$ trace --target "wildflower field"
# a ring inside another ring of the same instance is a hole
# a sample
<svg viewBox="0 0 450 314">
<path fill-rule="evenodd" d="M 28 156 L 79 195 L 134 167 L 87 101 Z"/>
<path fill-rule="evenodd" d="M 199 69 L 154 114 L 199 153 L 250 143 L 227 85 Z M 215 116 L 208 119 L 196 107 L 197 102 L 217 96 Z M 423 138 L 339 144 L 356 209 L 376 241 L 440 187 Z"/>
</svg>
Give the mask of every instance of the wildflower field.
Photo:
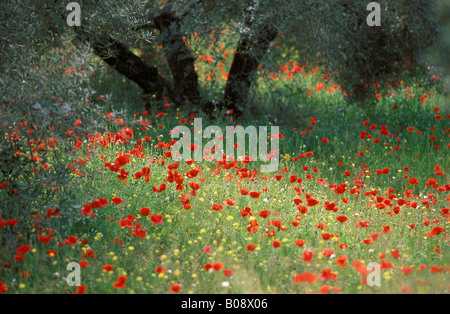
<svg viewBox="0 0 450 314">
<path fill-rule="evenodd" d="M 355 106 L 342 105 L 344 97 L 338 86 L 323 83 L 315 67 L 289 62 L 274 73 L 260 78 L 259 89 L 263 91 L 268 80 L 287 90 L 293 85 L 304 86 L 306 91 L 290 101 L 297 103 L 301 114 L 298 120 L 280 126 L 280 133 L 270 137 L 280 139 L 279 170 L 273 173 L 260 173 L 258 162 L 240 161 L 173 161 L 169 148 L 174 144 L 169 132 L 179 125 L 191 126 L 195 114 L 173 109 L 169 102 L 161 112 L 106 112 L 102 118 L 106 131 L 92 132 L 86 137 L 76 139 L 76 130 L 84 122 L 78 119 L 66 131 L 75 138 L 71 154 L 61 157 L 72 173 L 68 189 L 74 194 L 77 205 L 52 208 L 29 208 L 27 223 L 4 207 L 0 221 L 0 232 L 10 231 L 14 239 L 1 237 L 1 293 L 359 293 L 446 293 L 450 291 L 449 178 L 449 110 L 447 94 L 428 89 L 419 82 L 398 82 L 396 88 L 385 87 L 376 104 L 365 110 Z M 48 144 L 50 139 L 42 138 L 40 143 L 29 143 L 31 150 L 13 153 L 33 159 L 37 169 L 29 179 L 41 184 L 39 177 L 43 171 L 52 171 L 52 160 L 42 161 L 39 157 L 43 150 L 51 150 L 58 154 L 59 143 Z M 71 288 L 66 281 L 68 264 L 74 262 L 81 266 L 81 286 Z M 380 281 L 378 285 L 368 285 L 369 263 L 379 263 Z M 13 138 L 30 129 L 24 120 L 6 135 Z M 1 185 L 2 198 L 18 197 L 5 180 Z M 218 122 L 225 127 L 241 125 L 225 114 Z M 271 124 L 270 119 L 257 121 L 245 117 L 246 125 Z M 104 101 L 100 94 L 98 102 Z"/>
<path fill-rule="evenodd" d="M 45 4 L 41 1 L 1 0 L 0 49 L 6 53 L 0 65 L 0 294 L 409 294 L 450 294 L 450 106 L 447 77 L 436 67 L 425 67 L 419 72 L 417 52 L 436 34 L 428 1 L 405 2 L 392 0 L 378 19 L 382 26 L 366 25 L 365 0 L 353 8 L 345 1 L 326 1 L 312 11 L 315 1 L 229 1 L 130 1 L 72 2 L 71 16 L 80 16 L 66 24 L 66 2 L 57 0 Z M 267 160 L 250 156 L 252 139 L 237 143 L 224 132 L 214 136 L 221 143 L 233 140 L 234 157 L 220 145 L 194 143 L 178 133 L 189 128 L 192 138 L 203 138 L 209 125 L 222 130 L 266 126 L 269 133 L 258 141 L 267 140 Z M 190 158 L 180 160 L 173 148 L 182 142 Z M 263 166 L 275 161 L 276 171 L 263 172 Z M 352 100 L 356 93 L 365 101 Z"/>
</svg>

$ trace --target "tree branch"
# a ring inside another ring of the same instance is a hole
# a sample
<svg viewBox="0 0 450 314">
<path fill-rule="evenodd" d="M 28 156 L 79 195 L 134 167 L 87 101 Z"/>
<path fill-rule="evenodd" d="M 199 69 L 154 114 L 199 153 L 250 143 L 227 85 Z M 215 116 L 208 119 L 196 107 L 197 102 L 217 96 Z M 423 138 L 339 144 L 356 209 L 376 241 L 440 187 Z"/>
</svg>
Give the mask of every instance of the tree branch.
<svg viewBox="0 0 450 314">
<path fill-rule="evenodd" d="M 277 34 L 276 30 L 269 20 L 259 25 L 257 29 L 252 32 L 254 37 L 247 35 L 242 36 L 239 42 L 233 62 L 230 70 L 227 84 L 225 89 L 224 102 L 225 109 L 232 110 L 237 118 L 242 114 L 242 109 L 247 101 L 251 86 L 254 79 L 254 74 L 258 67 L 260 61 L 266 53 L 272 41 L 276 38 Z M 247 26 L 250 21 L 246 21 Z"/>
<path fill-rule="evenodd" d="M 172 91 L 169 81 L 159 75 L 157 68 L 147 64 L 134 54 L 122 43 L 115 40 L 107 34 L 102 34 L 93 36 L 85 31 L 84 27 L 76 27 L 75 31 L 80 38 L 87 41 L 91 46 L 95 54 L 121 74 L 133 81 L 141 87 L 145 94 L 145 98 L 155 96 L 157 100 L 163 100 L 164 95 L 170 95 Z"/>
<path fill-rule="evenodd" d="M 153 30 L 157 29 L 157 27 L 152 17 L 152 20 L 148 23 L 133 29 L 136 31 L 143 30 Z"/>
<path fill-rule="evenodd" d="M 201 104 L 202 100 L 200 94 L 198 84 L 198 76 L 195 70 L 195 58 L 186 45 L 181 28 L 181 18 L 177 17 L 171 12 L 165 12 L 154 18 L 154 22 L 157 28 L 162 33 L 162 41 L 166 57 L 173 76 L 173 86 L 175 87 L 174 96 L 178 103 L 188 103 L 196 105 Z"/>
</svg>

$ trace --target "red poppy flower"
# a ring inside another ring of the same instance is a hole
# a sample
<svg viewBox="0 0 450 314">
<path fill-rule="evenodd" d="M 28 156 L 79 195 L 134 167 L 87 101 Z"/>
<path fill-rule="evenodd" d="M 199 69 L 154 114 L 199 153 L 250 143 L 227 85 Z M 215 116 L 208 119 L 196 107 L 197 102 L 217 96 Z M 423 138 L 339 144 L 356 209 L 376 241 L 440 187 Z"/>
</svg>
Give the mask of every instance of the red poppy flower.
<svg viewBox="0 0 450 314">
<path fill-rule="evenodd" d="M 400 269 L 402 270 L 400 271 L 402 271 L 404 275 L 407 275 L 411 274 L 411 273 L 413 269 L 410 267 L 404 267 Z"/>
<path fill-rule="evenodd" d="M 295 241 L 295 245 L 299 247 L 303 247 L 306 243 L 307 242 L 301 239 Z"/>
<path fill-rule="evenodd" d="M 111 265 L 107 264 L 109 265 L 105 265 L 102 267 L 103 271 L 107 272 L 111 272 L 114 268 L 114 267 L 115 266 Z"/>
<path fill-rule="evenodd" d="M 334 251 L 331 249 L 326 249 L 322 252 L 322 256 L 325 257 L 332 257 L 330 256 L 335 255 Z"/>
<path fill-rule="evenodd" d="M 227 206 L 234 206 L 236 203 L 237 202 L 231 199 L 227 198 L 225 202 L 224 200 L 224 204 Z"/>
<path fill-rule="evenodd" d="M 323 286 L 319 289 L 318 295 L 319 294 L 328 294 L 330 293 L 332 288 L 330 286 L 326 285 L 325 285 Z"/>
<path fill-rule="evenodd" d="M 274 248 L 278 248 L 282 246 L 280 245 L 282 245 L 280 241 L 274 240 L 276 241 L 272 241 L 274 242 L 272 243 Z"/>
<path fill-rule="evenodd" d="M 259 225 L 256 219 L 252 220 L 251 220 L 249 225 L 247 227 L 247 231 L 251 233 L 256 233 L 258 230 L 258 228 L 257 228 Z"/>
<path fill-rule="evenodd" d="M 139 238 L 145 238 L 147 234 L 145 230 L 142 229 L 141 224 L 137 223 L 136 222 L 135 229 L 133 231 L 133 235 Z"/>
<path fill-rule="evenodd" d="M 338 276 L 337 274 L 333 273 L 331 268 L 326 269 L 322 270 L 322 274 L 318 276 L 319 279 L 323 281 L 329 280 L 333 280 L 334 282 Z"/>
<path fill-rule="evenodd" d="M 171 286 L 170 289 L 172 292 L 177 293 L 181 290 L 181 285 L 179 284 L 175 284 Z"/>
<path fill-rule="evenodd" d="M 378 241 L 380 234 L 378 233 L 374 233 L 370 234 L 369 238 L 370 236 L 370 240 L 371 239 L 374 241 Z"/>
<path fill-rule="evenodd" d="M 152 189 L 152 191 L 156 193 L 162 193 L 166 188 L 166 184 L 164 183 L 159 186 L 159 188 L 156 184 Z"/>
<path fill-rule="evenodd" d="M 57 254 L 57 252 L 53 250 L 48 250 L 47 253 L 50 257 L 55 257 Z"/>
<path fill-rule="evenodd" d="M 338 207 L 337 209 L 336 204 L 328 201 L 326 201 L 323 206 L 327 211 L 332 211 L 336 212 L 338 211 Z"/>
<path fill-rule="evenodd" d="M 312 194 L 306 194 L 306 198 L 307 206 L 312 207 L 318 205 L 320 202 L 317 200 L 312 198 L 311 195 Z"/>
<path fill-rule="evenodd" d="M 322 233 L 321 235 L 323 239 L 323 240 L 327 241 L 332 238 L 334 237 L 334 235 L 329 233 Z"/>
<path fill-rule="evenodd" d="M 89 263 L 89 261 L 85 260 L 81 260 L 79 263 L 79 264 L 82 269 L 86 268 Z"/>
<path fill-rule="evenodd" d="M 372 240 L 368 239 L 365 239 L 361 242 L 364 244 L 369 245 L 373 245 L 373 244 Z"/>
<path fill-rule="evenodd" d="M 338 195 L 340 194 L 344 194 L 347 190 L 347 184 L 343 183 L 344 184 L 340 184 L 335 187 L 333 191 L 336 192 L 334 193 Z"/>
<path fill-rule="evenodd" d="M 19 221 L 16 219 L 10 219 L 6 221 L 6 225 L 11 226 L 9 227 L 14 227 Z"/>
<path fill-rule="evenodd" d="M 250 193 L 250 191 L 246 189 L 240 189 L 241 196 L 242 195 L 249 195 Z"/>
<path fill-rule="evenodd" d="M 305 206 L 298 206 L 297 208 L 299 212 L 303 214 L 307 214 L 308 212 L 308 208 Z"/>
<path fill-rule="evenodd" d="M 441 267 L 433 266 L 431 266 L 430 269 L 432 273 L 440 273 L 442 271 Z"/>
<path fill-rule="evenodd" d="M 72 246 L 77 244 L 78 242 L 78 238 L 73 236 L 70 236 L 68 237 L 64 240 L 64 243 L 67 245 L 72 245 Z"/>
<path fill-rule="evenodd" d="M 339 257 L 335 259 L 335 261 L 339 267 L 344 268 L 345 268 L 348 266 L 345 264 L 348 260 L 349 259 L 345 256 L 339 256 Z"/>
<path fill-rule="evenodd" d="M 141 209 L 140 210 L 141 215 L 145 217 L 149 216 L 150 212 L 150 209 L 146 207 L 145 207 Z"/>
<path fill-rule="evenodd" d="M 219 262 L 215 262 L 212 264 L 212 268 L 216 271 L 220 271 L 219 270 L 223 269 L 224 265 L 223 263 Z"/>
<path fill-rule="evenodd" d="M 392 257 L 396 259 L 401 258 L 401 256 L 398 250 L 392 250 L 391 253 Z"/>
<path fill-rule="evenodd" d="M 164 267 L 160 266 L 155 269 L 155 270 L 158 274 L 163 273 L 167 273 L 167 271 Z"/>
<path fill-rule="evenodd" d="M 240 210 L 240 215 L 243 217 L 249 216 L 253 216 L 252 212 L 251 214 L 251 209 L 250 207 L 246 207 L 246 208 L 241 211 Z"/>
<path fill-rule="evenodd" d="M 318 223 L 320 224 L 316 225 L 316 228 L 320 230 L 328 229 L 328 225 L 327 227 L 324 223 Z"/>
<path fill-rule="evenodd" d="M 163 220 L 163 215 L 159 214 L 154 214 L 150 216 L 150 220 L 151 220 L 153 224 L 158 225 L 160 225 L 164 223 L 162 220 Z"/>
<path fill-rule="evenodd" d="M 380 232 L 383 234 L 391 233 L 391 229 L 390 226 L 383 226 L 383 230 Z"/>
<path fill-rule="evenodd" d="M 91 258 L 95 258 L 96 256 L 96 255 L 95 251 L 91 250 L 87 250 L 80 256 L 83 258 L 87 258 L 87 257 Z"/>
<path fill-rule="evenodd" d="M 293 281 L 294 284 L 301 282 L 302 283 L 313 283 L 317 281 L 317 277 L 314 274 L 307 272 L 304 273 L 296 275 Z"/>
<path fill-rule="evenodd" d="M 84 285 L 80 285 L 82 286 L 77 286 L 77 291 L 72 294 L 81 295 L 85 294 L 86 290 L 86 286 Z"/>
<path fill-rule="evenodd" d="M 17 261 L 23 261 L 24 257 L 24 254 L 31 250 L 31 246 L 29 245 L 26 245 L 19 247 L 17 250 L 16 256 L 13 258 Z"/>
<path fill-rule="evenodd" d="M 0 281 L 0 293 L 1 293 L 5 294 L 8 290 L 8 286 L 7 285 L 2 282 L 4 281 Z"/>
<path fill-rule="evenodd" d="M 30 277 L 31 275 L 32 274 L 28 271 L 22 271 L 21 273 L 21 277 Z"/>
<path fill-rule="evenodd" d="M 91 203 L 92 208 L 97 209 L 101 206 L 100 202 L 97 200 Z"/>
<path fill-rule="evenodd" d="M 214 270 L 212 264 L 208 263 L 204 265 L 204 267 L 206 271 L 213 270 Z"/>
<path fill-rule="evenodd" d="M 196 191 L 200 189 L 200 184 L 195 182 L 191 182 L 190 181 L 189 186 L 192 190 Z"/>
<path fill-rule="evenodd" d="M 260 198 L 260 194 L 262 193 L 256 192 L 252 192 L 251 191 L 250 196 L 255 199 L 259 199 Z"/>
<path fill-rule="evenodd" d="M 368 223 L 370 222 L 366 221 L 360 221 L 358 220 L 357 224 L 354 226 L 357 228 L 369 228 Z"/>
<path fill-rule="evenodd" d="M 221 212 L 224 207 L 222 204 L 213 204 L 211 210 L 214 211 L 219 211 Z"/>
<path fill-rule="evenodd" d="M 303 257 L 301 258 L 304 262 L 308 263 L 312 262 L 314 255 L 314 253 L 310 251 L 304 251 L 303 253 Z"/>
<path fill-rule="evenodd" d="M 118 197 L 116 197 L 112 199 L 112 202 L 117 205 L 121 204 L 123 201 L 124 200 Z"/>
<path fill-rule="evenodd" d="M 132 129 L 127 127 L 124 127 L 122 130 L 122 134 L 123 134 L 125 138 L 131 139 L 132 138 L 134 133 Z"/>
<path fill-rule="evenodd" d="M 43 243 L 45 244 L 49 244 L 50 240 L 51 242 L 51 237 L 49 236 L 39 236 L 38 239 L 38 241 Z"/>
<path fill-rule="evenodd" d="M 113 283 L 113 287 L 117 289 L 123 289 L 127 288 L 125 286 L 127 280 L 127 276 L 125 276 L 121 275 L 123 276 L 118 276 L 118 277 L 117 281 Z"/>
<path fill-rule="evenodd" d="M 381 270 L 386 270 L 391 269 L 393 268 L 393 264 L 392 262 L 388 262 L 383 260 L 381 262 L 381 267 L 380 265 Z"/>
<path fill-rule="evenodd" d="M 224 269 L 223 272 L 224 275 L 228 277 L 231 277 L 233 275 L 233 271 L 232 270 Z"/>
</svg>

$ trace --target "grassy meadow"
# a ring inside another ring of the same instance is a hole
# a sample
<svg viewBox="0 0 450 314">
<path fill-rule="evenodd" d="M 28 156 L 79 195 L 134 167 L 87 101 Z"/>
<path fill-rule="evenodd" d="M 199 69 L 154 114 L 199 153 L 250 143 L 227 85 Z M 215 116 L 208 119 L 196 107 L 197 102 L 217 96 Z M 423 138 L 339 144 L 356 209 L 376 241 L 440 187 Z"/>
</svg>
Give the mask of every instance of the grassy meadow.
<svg viewBox="0 0 450 314">
<path fill-rule="evenodd" d="M 261 69 L 248 114 L 237 122 L 227 113 L 218 113 L 214 119 L 167 104 L 157 109 L 145 111 L 133 85 L 119 81 L 119 76 L 106 69 L 101 70 L 95 83 L 97 90 L 96 111 L 101 127 L 78 139 L 55 145 L 54 154 L 58 155 L 58 145 L 73 145 L 72 154 L 58 156 L 72 172 L 71 179 L 65 186 L 74 196 L 76 204 L 51 208 L 30 208 L 31 224 L 14 223 L 14 213 L 3 212 L 0 222 L 0 233 L 10 230 L 15 238 L 2 237 L 0 257 L 0 292 L 9 294 L 24 293 L 233 293 L 450 293 L 449 126 L 450 110 L 447 91 L 418 78 L 381 84 L 372 104 L 363 107 L 347 104 L 341 87 L 323 78 L 319 67 L 287 60 L 285 64 L 269 69 Z M 280 126 L 279 170 L 272 173 L 260 173 L 261 162 L 225 161 L 175 162 L 170 155 L 171 130 L 182 125 L 193 129 L 193 118 L 203 118 L 203 127 L 215 124 L 224 130 L 228 126 Z M 206 92 L 220 88 L 226 79 L 227 63 L 200 56 L 197 64 Z M 67 264 L 80 263 L 82 283 L 77 287 L 67 285 Z M 371 263 L 379 264 L 380 286 L 369 285 L 373 270 L 366 267 Z M 2 185 L 1 198 L 9 197 L 6 187 Z M 28 179 L 39 181 L 39 173 Z M 52 171 L 52 160 L 48 168 L 41 171 Z M 67 128 L 77 131 L 76 125 Z"/>
</svg>

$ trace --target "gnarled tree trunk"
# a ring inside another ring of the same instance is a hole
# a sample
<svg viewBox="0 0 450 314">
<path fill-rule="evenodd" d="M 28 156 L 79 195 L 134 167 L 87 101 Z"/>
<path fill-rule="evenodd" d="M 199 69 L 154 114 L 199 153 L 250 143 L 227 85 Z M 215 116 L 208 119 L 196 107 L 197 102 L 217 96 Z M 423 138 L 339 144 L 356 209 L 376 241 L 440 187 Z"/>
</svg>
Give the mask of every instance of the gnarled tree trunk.
<svg viewBox="0 0 450 314">
<path fill-rule="evenodd" d="M 224 100 L 224 106 L 229 110 L 233 110 L 234 116 L 241 116 L 243 105 L 247 102 L 251 86 L 254 79 L 254 75 L 260 63 L 260 61 L 266 53 L 271 43 L 277 35 L 277 32 L 270 22 L 267 22 L 260 25 L 257 31 L 255 32 L 256 36 L 252 37 L 244 35 L 239 42 L 231 69 L 230 68 L 229 76 L 225 91 Z"/>
<path fill-rule="evenodd" d="M 149 105 L 151 99 L 161 101 L 166 97 L 177 106 L 192 105 L 202 109 L 211 116 L 216 107 L 213 103 L 202 99 L 199 89 L 198 75 L 195 70 L 195 58 L 185 43 L 181 24 L 183 15 L 179 17 L 169 10 L 150 19 L 149 23 L 135 29 L 145 28 L 156 29 L 161 33 L 164 52 L 173 78 L 172 82 L 160 75 L 157 68 L 147 64 L 134 54 L 122 43 L 115 40 L 107 34 L 90 36 L 83 27 L 75 27 L 75 32 L 82 38 L 88 41 L 96 54 L 109 65 L 122 74 L 139 85 L 142 89 Z M 249 23 L 250 19 L 245 22 L 248 27 L 257 28 L 252 31 L 253 36 L 247 35 L 241 36 L 229 74 L 229 78 L 225 90 L 223 103 L 217 105 L 218 109 L 225 108 L 232 111 L 235 117 L 242 116 L 242 110 L 248 97 L 255 73 L 261 60 L 266 53 L 271 43 L 275 39 L 277 32 L 269 21 L 262 23 Z M 192 6 L 197 5 L 198 1 L 194 1 Z"/>
<path fill-rule="evenodd" d="M 84 28 L 75 28 L 77 33 L 83 40 L 87 40 L 92 48 L 95 54 L 118 72 L 134 82 L 140 86 L 144 93 L 144 98 L 159 100 L 163 100 L 164 95 L 172 93 L 172 89 L 169 81 L 160 75 L 157 68 L 149 65 L 144 62 L 127 48 L 124 44 L 115 40 L 107 34 L 104 34 L 92 36 L 85 32 Z"/>
<path fill-rule="evenodd" d="M 180 104 L 189 103 L 195 105 L 199 105 L 201 102 L 201 98 L 198 85 L 198 76 L 195 70 L 195 58 L 187 47 L 181 30 L 180 19 L 170 12 L 166 12 L 154 18 L 154 23 L 156 27 L 162 34 L 162 39 L 164 51 L 173 77 L 174 93 L 175 101 Z"/>
</svg>

